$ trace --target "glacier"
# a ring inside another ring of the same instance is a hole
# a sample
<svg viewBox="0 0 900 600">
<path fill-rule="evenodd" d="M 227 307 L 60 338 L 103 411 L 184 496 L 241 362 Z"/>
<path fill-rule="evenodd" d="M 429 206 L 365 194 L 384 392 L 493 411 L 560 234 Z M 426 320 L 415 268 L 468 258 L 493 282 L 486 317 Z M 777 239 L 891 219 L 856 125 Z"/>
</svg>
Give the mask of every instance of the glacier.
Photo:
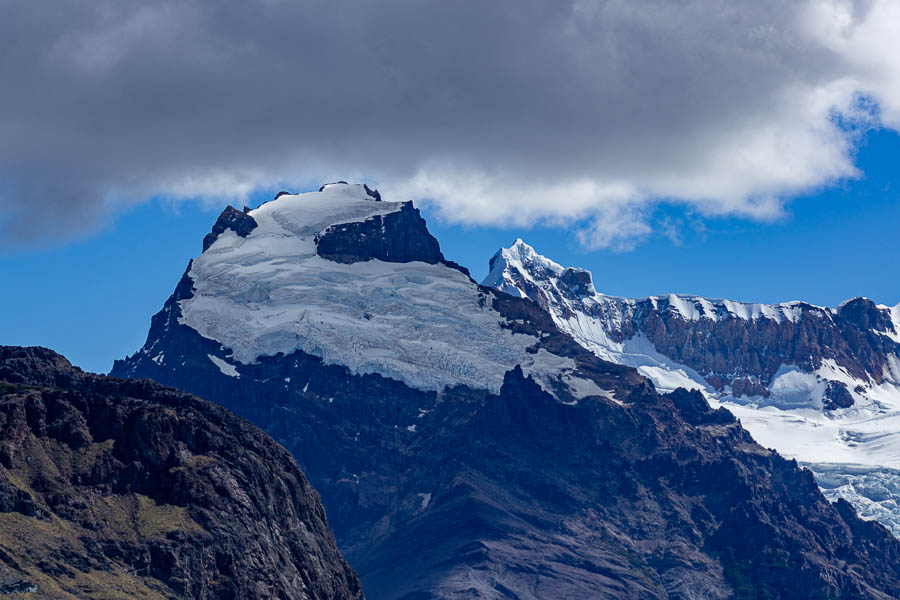
<svg viewBox="0 0 900 600">
<path fill-rule="evenodd" d="M 549 391 L 561 377 L 576 399 L 594 391 L 590 382 L 574 376 L 574 361 L 543 351 L 529 352 L 535 337 L 514 332 L 467 273 L 442 263 L 365 261 L 342 263 L 317 256 L 316 237 L 333 226 L 366 221 L 400 211 L 405 203 L 376 200 L 363 184 L 328 184 L 319 191 L 293 195 L 287 193 L 247 213 L 258 225 L 244 236 L 226 228 L 191 265 L 187 273 L 193 287 L 191 297 L 180 300 L 180 323 L 221 344 L 230 363 L 210 358 L 225 375 L 239 377 L 240 365 L 255 363 L 260 357 L 302 351 L 322 358 L 328 364 L 342 364 L 355 374 L 378 373 L 422 390 L 439 391 L 459 384 L 498 393 L 506 372 L 518 365 Z"/>
</svg>

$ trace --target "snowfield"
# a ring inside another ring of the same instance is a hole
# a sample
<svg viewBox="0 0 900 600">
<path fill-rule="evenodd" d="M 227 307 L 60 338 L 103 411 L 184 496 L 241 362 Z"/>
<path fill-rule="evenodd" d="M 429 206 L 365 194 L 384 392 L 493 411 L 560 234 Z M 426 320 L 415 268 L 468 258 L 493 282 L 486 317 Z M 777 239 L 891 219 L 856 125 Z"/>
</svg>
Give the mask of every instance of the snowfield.
<svg viewBox="0 0 900 600">
<path fill-rule="evenodd" d="M 194 260 L 189 275 L 194 284 L 194 297 L 180 301 L 181 323 L 222 344 L 230 353 L 231 364 L 215 362 L 223 373 L 237 377 L 242 363 L 254 363 L 259 357 L 300 350 L 323 358 L 326 363 L 346 365 L 354 374 L 376 373 L 402 381 L 418 389 L 438 391 L 459 384 L 499 392 L 505 372 L 519 365 L 549 390 L 549 381 L 574 368 L 574 362 L 543 351 L 531 355 L 525 351 L 538 340 L 500 327 L 504 320 L 469 277 L 445 265 L 420 262 L 397 263 L 374 260 L 344 264 L 321 258 L 316 253 L 315 235 L 332 225 L 364 220 L 400 210 L 402 203 L 375 202 L 361 185 L 332 184 L 320 192 L 283 196 L 248 213 L 259 225 L 245 238 L 228 229 L 202 254 Z M 589 382 L 570 377 L 576 397 L 584 394 Z"/>
</svg>

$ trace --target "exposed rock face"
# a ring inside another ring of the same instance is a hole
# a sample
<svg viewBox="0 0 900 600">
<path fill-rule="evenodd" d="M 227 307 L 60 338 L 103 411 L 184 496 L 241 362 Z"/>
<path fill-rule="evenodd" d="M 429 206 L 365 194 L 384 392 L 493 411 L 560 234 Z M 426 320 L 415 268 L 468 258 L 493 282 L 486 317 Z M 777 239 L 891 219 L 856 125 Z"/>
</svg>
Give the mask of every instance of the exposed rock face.
<svg viewBox="0 0 900 600">
<path fill-rule="evenodd" d="M 848 390 L 845 383 L 832 381 L 827 384 L 824 396 L 825 400 L 824 408 L 827 410 L 835 410 L 843 408 L 849 408 L 853 405 L 854 401 L 852 396 Z"/>
<path fill-rule="evenodd" d="M 317 235 L 315 239 L 318 255 L 337 262 L 348 263 L 375 259 L 390 262 L 407 262 L 418 260 L 431 264 L 443 262 L 444 258 L 437 241 L 428 231 L 424 220 L 410 201 L 403 204 L 399 211 L 383 215 L 377 215 L 364 221 L 332 225 Z"/>
<path fill-rule="evenodd" d="M 260 425 L 292 452 L 322 496 L 340 547 L 361 575 L 369 598 L 414 600 L 454 598 L 527 599 L 561 598 L 732 599 L 893 598 L 900 589 L 900 543 L 878 524 L 860 522 L 849 505 L 827 503 L 809 472 L 756 444 L 727 410 L 713 410 L 700 393 L 682 391 L 662 396 L 634 368 L 600 360 L 575 341 L 537 303 L 476 285 L 440 263 L 415 268 L 375 258 L 350 262 L 323 261 L 309 235 L 346 222 L 358 223 L 402 209 L 390 203 L 361 204 L 357 197 L 332 196 L 336 213 L 324 219 L 322 197 L 300 197 L 255 213 L 262 228 L 288 223 L 297 236 L 285 248 L 310 248 L 287 261 L 275 253 L 253 266 L 254 281 L 223 276 L 249 270 L 236 260 L 262 239 L 230 240 L 194 261 L 164 309 L 153 320 L 145 347 L 113 368 L 117 376 L 153 378 L 217 401 Z M 386 230 L 354 228 L 337 252 L 356 257 L 371 235 Z M 586 290 L 591 281 L 575 271 L 566 279 Z M 400 353 L 413 362 L 414 372 L 393 363 Z M 355 287 L 355 278 L 371 278 L 378 286 Z M 232 331 L 249 323 L 260 324 L 237 337 Z M 294 315 L 286 296 L 304 309 Z"/>
<path fill-rule="evenodd" d="M 229 229 L 233 231 L 238 235 L 245 238 L 251 231 L 257 227 L 256 221 L 246 213 L 238 210 L 231 206 L 227 206 L 223 211 L 218 218 L 210 233 L 205 236 L 203 242 L 203 250 L 206 251 L 218 238 L 225 230 Z"/>
<path fill-rule="evenodd" d="M 454 262 L 446 260 L 437 241 L 428 230 L 425 221 L 410 201 L 399 204 L 399 211 L 377 214 L 365 220 L 331 225 L 315 236 L 316 253 L 323 258 L 337 262 L 349 264 L 362 261 L 377 260 L 386 262 L 403 263 L 419 261 L 429 264 L 443 264 L 469 275 L 469 270 Z M 363 184 L 366 195 L 376 202 L 382 202 L 381 193 Z M 331 185 L 349 185 L 343 182 Z M 325 185 L 319 191 L 324 191 Z"/>
<path fill-rule="evenodd" d="M 218 406 L 147 380 L 121 380 L 83 373 L 54 352 L 39 348 L 0 347 L 0 584 L 33 598 L 184 598 L 213 599 L 292 598 L 326 599 L 362 598 L 360 582 L 338 552 L 317 495 L 286 451 L 255 427 Z"/>
<path fill-rule="evenodd" d="M 365 184 L 363 184 L 364 189 L 368 195 L 376 201 L 381 201 L 382 199 L 380 192 L 376 189 L 371 189 Z"/>
<path fill-rule="evenodd" d="M 837 313 L 843 320 L 863 332 L 873 331 L 879 333 L 900 333 L 900 331 L 896 331 L 895 324 L 892 320 L 890 310 L 878 307 L 872 300 L 859 297 L 844 303 L 838 308 Z"/>
</svg>

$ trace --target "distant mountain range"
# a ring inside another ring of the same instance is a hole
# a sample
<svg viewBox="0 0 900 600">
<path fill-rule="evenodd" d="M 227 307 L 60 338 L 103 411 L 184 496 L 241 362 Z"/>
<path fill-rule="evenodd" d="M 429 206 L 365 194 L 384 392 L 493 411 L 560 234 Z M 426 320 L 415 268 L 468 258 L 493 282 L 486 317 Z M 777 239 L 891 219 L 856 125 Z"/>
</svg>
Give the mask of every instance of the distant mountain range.
<svg viewBox="0 0 900 600">
<path fill-rule="evenodd" d="M 818 377 L 805 403 L 818 420 L 877 410 L 883 394 L 893 394 L 895 313 L 855 301 L 834 312 L 799 304 L 774 307 L 673 297 L 631 301 L 596 296 L 587 271 L 562 269 L 520 244 L 495 256 L 486 286 L 475 283 L 464 268 L 446 260 L 413 204 L 387 202 L 367 186 L 338 183 L 304 195 L 284 194 L 254 210 L 225 210 L 163 308 L 153 319 L 145 346 L 113 367 L 115 377 L 148 377 L 218 402 L 262 427 L 292 453 L 322 497 L 340 549 L 360 575 L 369 600 L 451 598 L 666 598 L 670 599 L 783 598 L 894 598 L 900 588 L 900 542 L 879 524 L 861 520 L 847 501 L 827 502 L 809 471 L 759 445 L 723 405 L 762 412 L 802 400 L 785 392 Z"/>
<path fill-rule="evenodd" d="M 641 299 L 618 298 L 597 293 L 589 271 L 563 267 L 542 256 L 520 239 L 509 248 L 500 250 L 491 260 L 491 271 L 482 284 L 537 302 L 552 315 L 555 323 L 586 348 L 605 360 L 635 367 L 663 392 L 678 387 L 700 390 L 714 406 L 724 406 L 737 416 L 758 442 L 806 464 L 815 472 L 828 498 L 847 498 L 864 517 L 877 519 L 900 534 L 900 406 L 900 306 L 880 306 L 865 298 L 854 298 L 833 309 L 797 302 L 767 305 L 671 294 Z"/>
</svg>

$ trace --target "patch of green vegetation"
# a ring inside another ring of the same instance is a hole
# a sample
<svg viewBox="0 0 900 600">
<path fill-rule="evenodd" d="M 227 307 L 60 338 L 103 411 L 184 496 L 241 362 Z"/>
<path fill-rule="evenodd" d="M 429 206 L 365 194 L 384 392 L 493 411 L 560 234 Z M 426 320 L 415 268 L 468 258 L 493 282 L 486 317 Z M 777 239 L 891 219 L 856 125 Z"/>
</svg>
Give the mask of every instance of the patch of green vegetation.
<svg viewBox="0 0 900 600">
<path fill-rule="evenodd" d="M 134 514 L 134 520 L 138 533 L 143 537 L 150 537 L 165 534 L 172 531 L 202 531 L 199 525 L 190 518 L 185 507 L 170 505 L 159 505 L 151 498 L 141 495 L 136 495 L 136 510 Z"/>
<path fill-rule="evenodd" d="M 207 466 L 216 462 L 216 458 L 205 455 L 192 455 L 185 460 L 183 465 L 170 468 L 171 473 L 200 470 Z"/>
<path fill-rule="evenodd" d="M 8 382 L 4 381 L 0 381 L 0 395 L 6 395 L 16 393 L 22 390 L 22 386 Z"/>
<path fill-rule="evenodd" d="M 769 582 L 762 580 L 750 572 L 753 565 L 735 558 L 735 554 L 733 548 L 729 548 L 721 555 L 721 562 L 723 566 L 723 574 L 725 578 L 734 587 L 734 596 L 736 600 L 772 600 L 780 597 L 777 591 Z M 762 569 L 763 572 L 772 573 L 767 569 Z"/>
<path fill-rule="evenodd" d="M 23 443 L 21 469 L 26 476 L 26 480 L 30 483 L 39 478 L 45 482 L 60 482 L 62 476 L 53 457 L 42 442 L 36 438 L 33 434 L 29 433 Z"/>
<path fill-rule="evenodd" d="M 31 488 L 29 483 L 26 479 L 26 475 L 20 470 L 9 470 L 3 467 L 0 467 L 0 472 L 6 476 L 6 479 L 16 487 L 29 495 L 32 499 L 37 501 L 39 499 Z"/>
<path fill-rule="evenodd" d="M 107 524 L 102 534 L 106 537 L 111 537 L 135 543 L 139 540 L 133 517 L 135 510 L 136 499 L 132 496 L 120 496 L 113 495 L 102 497 L 91 506 L 94 517 Z"/>
<path fill-rule="evenodd" d="M 29 432 L 15 455 L 13 468 L 0 467 L 0 477 L 24 492 L 48 511 L 46 520 L 29 517 L 19 513 L 0 513 L 0 567 L 4 580 L 21 578 L 37 586 L 37 591 L 12 595 L 22 600 L 123 600 L 135 598 L 151 600 L 174 597 L 170 589 L 145 573 L 135 573 L 129 565 L 113 561 L 97 552 L 88 540 L 111 541 L 141 545 L 149 538 L 164 536 L 173 531 L 202 532 L 202 528 L 190 517 L 186 507 L 161 504 L 149 497 L 135 494 L 104 494 L 101 489 L 74 485 L 93 470 L 95 466 L 114 451 L 115 442 L 111 439 L 74 448 L 56 439 L 36 437 Z M 66 502 L 59 515 L 52 512 L 45 501 L 52 494 L 64 494 L 81 502 L 75 503 Z M 212 456 L 191 456 L 182 468 L 199 469 L 216 461 Z M 29 393 L 16 385 L 0 382 L 0 394 Z M 80 571 L 67 557 L 84 556 Z"/>
<path fill-rule="evenodd" d="M 160 600 L 171 598 L 172 594 L 163 586 L 154 581 L 139 577 L 125 568 L 115 568 L 109 571 L 91 570 L 87 572 L 75 571 L 73 576 L 61 576 L 56 578 L 49 576 L 32 565 L 22 570 L 21 577 L 36 585 L 37 591 L 12 596 L 22 600 L 128 600 L 132 599 L 151 600 Z"/>
<path fill-rule="evenodd" d="M 89 556 L 89 552 L 82 539 L 97 538 L 140 544 L 143 539 L 164 535 L 175 530 L 199 532 L 203 529 L 189 517 L 186 507 L 161 504 L 146 496 L 133 495 L 83 496 L 90 505 L 83 514 L 103 527 L 97 531 L 85 529 L 80 523 L 68 521 L 53 515 L 46 521 L 15 513 L 0 513 L 0 556 L 14 557 L 15 564 L 9 564 L 22 578 L 35 584 L 39 591 L 15 595 L 23 600 L 67 599 L 96 600 L 123 600 L 133 598 L 152 600 L 173 597 L 168 588 L 154 579 L 133 572 L 129 566 L 100 557 L 100 564 L 109 564 L 109 570 L 81 571 L 66 562 L 64 557 L 73 555 Z M 32 464 L 16 473 L 4 470 L 14 483 L 38 500 L 41 496 L 29 488 L 25 479 L 47 468 L 40 453 L 32 445 L 29 450 Z M 88 460 L 112 449 L 112 441 L 106 441 L 72 454 L 78 460 Z M 50 575 L 58 570 L 60 574 Z"/>
<path fill-rule="evenodd" d="M 63 521 L 48 522 L 16 513 L 0 513 L 0 546 L 14 556 L 19 557 L 57 552 L 65 542 L 73 544 L 73 549 L 83 548 L 77 537 L 67 530 Z"/>
<path fill-rule="evenodd" d="M 185 461 L 185 465 L 193 469 L 199 469 L 216 462 L 216 459 L 210 456 L 206 455 L 193 455 Z"/>
<path fill-rule="evenodd" d="M 136 576 L 132 573 L 116 570 L 106 571 L 92 570 L 88 572 L 77 572 L 73 578 L 61 578 L 68 588 L 76 592 L 80 598 L 92 600 L 128 600 L 133 599 L 152 600 L 163 599 L 172 597 L 161 589 L 148 586 L 149 580 Z"/>
<path fill-rule="evenodd" d="M 74 472 L 88 474 L 99 459 L 104 455 L 112 452 L 116 440 L 110 439 L 102 442 L 89 444 L 81 448 L 74 454 L 72 466 Z"/>
<path fill-rule="evenodd" d="M 153 600 L 171 597 L 164 586 L 152 579 L 140 576 L 124 565 L 112 563 L 109 571 L 97 570 L 81 571 L 61 561 L 60 557 L 70 553 L 86 555 L 87 551 L 80 538 L 88 532 L 73 524 L 54 517 L 49 523 L 16 513 L 2 513 L 0 517 L 0 549 L 18 562 L 17 570 L 23 577 L 37 586 L 38 591 L 18 595 L 23 599 L 42 600 L 46 599 L 123 600 L 134 598 Z M 199 528 L 178 507 L 158 506 L 149 499 L 142 497 L 125 497 L 104 504 L 122 519 L 136 518 L 148 536 L 179 528 Z M 36 566 L 58 564 L 72 574 L 52 576 Z M 120 504 L 129 501 L 139 507 L 136 515 L 131 515 Z M 108 530 L 104 533 L 117 537 L 114 532 Z"/>
</svg>

